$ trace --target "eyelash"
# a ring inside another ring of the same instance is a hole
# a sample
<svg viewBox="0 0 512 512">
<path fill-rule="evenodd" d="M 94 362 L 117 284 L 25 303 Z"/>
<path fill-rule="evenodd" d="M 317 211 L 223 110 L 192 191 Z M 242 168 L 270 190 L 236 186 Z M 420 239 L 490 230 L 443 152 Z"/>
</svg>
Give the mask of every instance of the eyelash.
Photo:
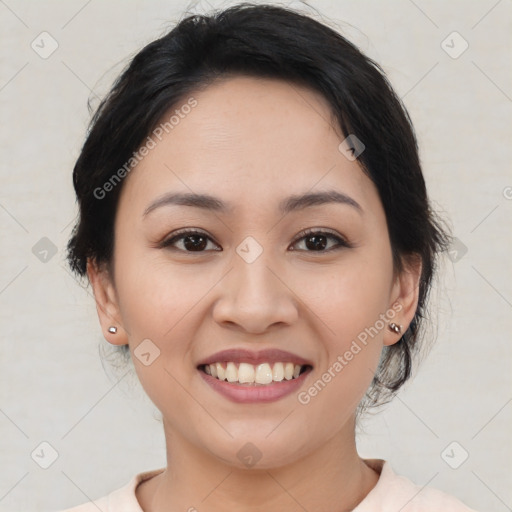
<svg viewBox="0 0 512 512">
<path fill-rule="evenodd" d="M 313 228 L 309 228 L 300 232 L 292 243 L 292 245 L 296 245 L 300 241 L 310 235 L 321 235 L 326 236 L 331 239 L 336 240 L 337 244 L 336 246 L 325 250 L 313 251 L 303 250 L 304 252 L 315 253 L 326 253 L 344 248 L 351 248 L 353 246 L 343 238 L 328 230 L 322 230 Z M 159 248 L 169 248 L 181 251 L 187 253 L 201 253 L 206 252 L 205 250 L 201 251 L 188 251 L 172 247 L 172 244 L 179 240 L 181 240 L 187 236 L 195 235 L 207 237 L 210 241 L 214 241 L 204 232 L 186 228 L 176 232 L 169 238 L 168 238 L 159 244 Z"/>
</svg>

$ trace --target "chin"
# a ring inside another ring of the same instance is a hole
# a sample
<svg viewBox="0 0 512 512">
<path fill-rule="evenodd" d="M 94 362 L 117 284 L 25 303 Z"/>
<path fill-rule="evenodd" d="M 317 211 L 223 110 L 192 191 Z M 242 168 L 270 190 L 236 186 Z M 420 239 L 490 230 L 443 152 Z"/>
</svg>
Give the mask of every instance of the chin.
<svg viewBox="0 0 512 512">
<path fill-rule="evenodd" d="M 268 435 L 269 429 L 259 431 L 250 429 L 242 436 L 238 436 L 212 446 L 212 437 L 205 441 L 205 449 L 228 466 L 246 470 L 265 470 L 284 466 L 295 463 L 299 459 L 307 454 L 306 446 L 300 446 L 300 442 L 303 438 L 298 431 L 296 438 L 288 434 L 283 430 L 280 434 L 275 431 Z"/>
</svg>

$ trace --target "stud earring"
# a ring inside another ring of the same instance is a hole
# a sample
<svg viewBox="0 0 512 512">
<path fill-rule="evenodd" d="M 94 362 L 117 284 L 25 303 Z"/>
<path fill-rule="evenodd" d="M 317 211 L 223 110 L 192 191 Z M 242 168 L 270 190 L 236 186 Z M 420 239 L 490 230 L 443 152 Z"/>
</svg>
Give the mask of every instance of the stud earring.
<svg viewBox="0 0 512 512">
<path fill-rule="evenodd" d="M 117 327 L 113 326 L 110 326 L 108 329 L 109 332 L 113 334 L 116 334 L 117 332 Z"/>
<path fill-rule="evenodd" d="M 397 334 L 401 333 L 402 326 L 396 324 L 392 322 L 388 324 L 389 329 L 395 333 Z"/>
</svg>

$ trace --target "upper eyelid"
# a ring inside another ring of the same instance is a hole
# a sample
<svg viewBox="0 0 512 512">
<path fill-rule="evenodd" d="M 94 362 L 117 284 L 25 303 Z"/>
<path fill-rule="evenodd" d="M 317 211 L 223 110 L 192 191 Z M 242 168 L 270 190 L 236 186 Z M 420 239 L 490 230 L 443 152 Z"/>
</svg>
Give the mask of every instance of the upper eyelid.
<svg viewBox="0 0 512 512">
<path fill-rule="evenodd" d="M 304 237 L 310 234 L 314 234 L 319 233 L 329 235 L 340 238 L 346 240 L 344 236 L 329 228 L 305 228 L 301 229 L 294 240 L 294 241 L 299 240 Z"/>
</svg>

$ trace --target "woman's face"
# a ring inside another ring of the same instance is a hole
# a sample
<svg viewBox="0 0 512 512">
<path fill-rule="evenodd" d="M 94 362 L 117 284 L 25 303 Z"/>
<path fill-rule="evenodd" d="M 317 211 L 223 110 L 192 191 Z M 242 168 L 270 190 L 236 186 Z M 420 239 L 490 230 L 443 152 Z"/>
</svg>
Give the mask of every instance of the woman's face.
<svg viewBox="0 0 512 512">
<path fill-rule="evenodd" d="M 392 344 L 401 337 L 386 328 L 390 320 L 406 328 L 414 313 L 416 279 L 404 274 L 395 277 L 385 215 L 376 189 L 352 155 L 339 148 L 343 138 L 333 129 L 328 104 L 317 93 L 280 81 L 239 77 L 216 83 L 193 95 L 195 107 L 178 109 L 172 128 L 160 130 L 154 146 L 130 174 L 123 186 L 115 222 L 114 281 L 105 280 L 106 299 L 99 311 L 105 332 L 113 323 L 106 313 L 118 320 L 118 334 L 105 334 L 111 343 L 129 344 L 137 373 L 147 394 L 162 413 L 168 441 L 178 440 L 200 453 L 242 468 L 255 460 L 260 468 L 287 464 L 317 450 L 336 435 L 353 436 L 353 414 L 372 379 L 384 344 Z M 251 380 L 255 374 L 262 384 L 223 381 L 205 372 L 204 362 L 220 363 L 229 379 Z M 173 194 L 204 195 L 211 197 L 194 205 L 184 200 L 170 200 Z M 295 363 L 307 370 L 294 380 L 279 363 Z M 176 237 L 177 230 L 201 232 L 197 235 Z M 99 286 L 94 269 L 90 271 L 97 298 Z M 301 201 L 300 196 L 325 194 Z M 314 234 L 300 234 L 305 228 Z"/>
</svg>

